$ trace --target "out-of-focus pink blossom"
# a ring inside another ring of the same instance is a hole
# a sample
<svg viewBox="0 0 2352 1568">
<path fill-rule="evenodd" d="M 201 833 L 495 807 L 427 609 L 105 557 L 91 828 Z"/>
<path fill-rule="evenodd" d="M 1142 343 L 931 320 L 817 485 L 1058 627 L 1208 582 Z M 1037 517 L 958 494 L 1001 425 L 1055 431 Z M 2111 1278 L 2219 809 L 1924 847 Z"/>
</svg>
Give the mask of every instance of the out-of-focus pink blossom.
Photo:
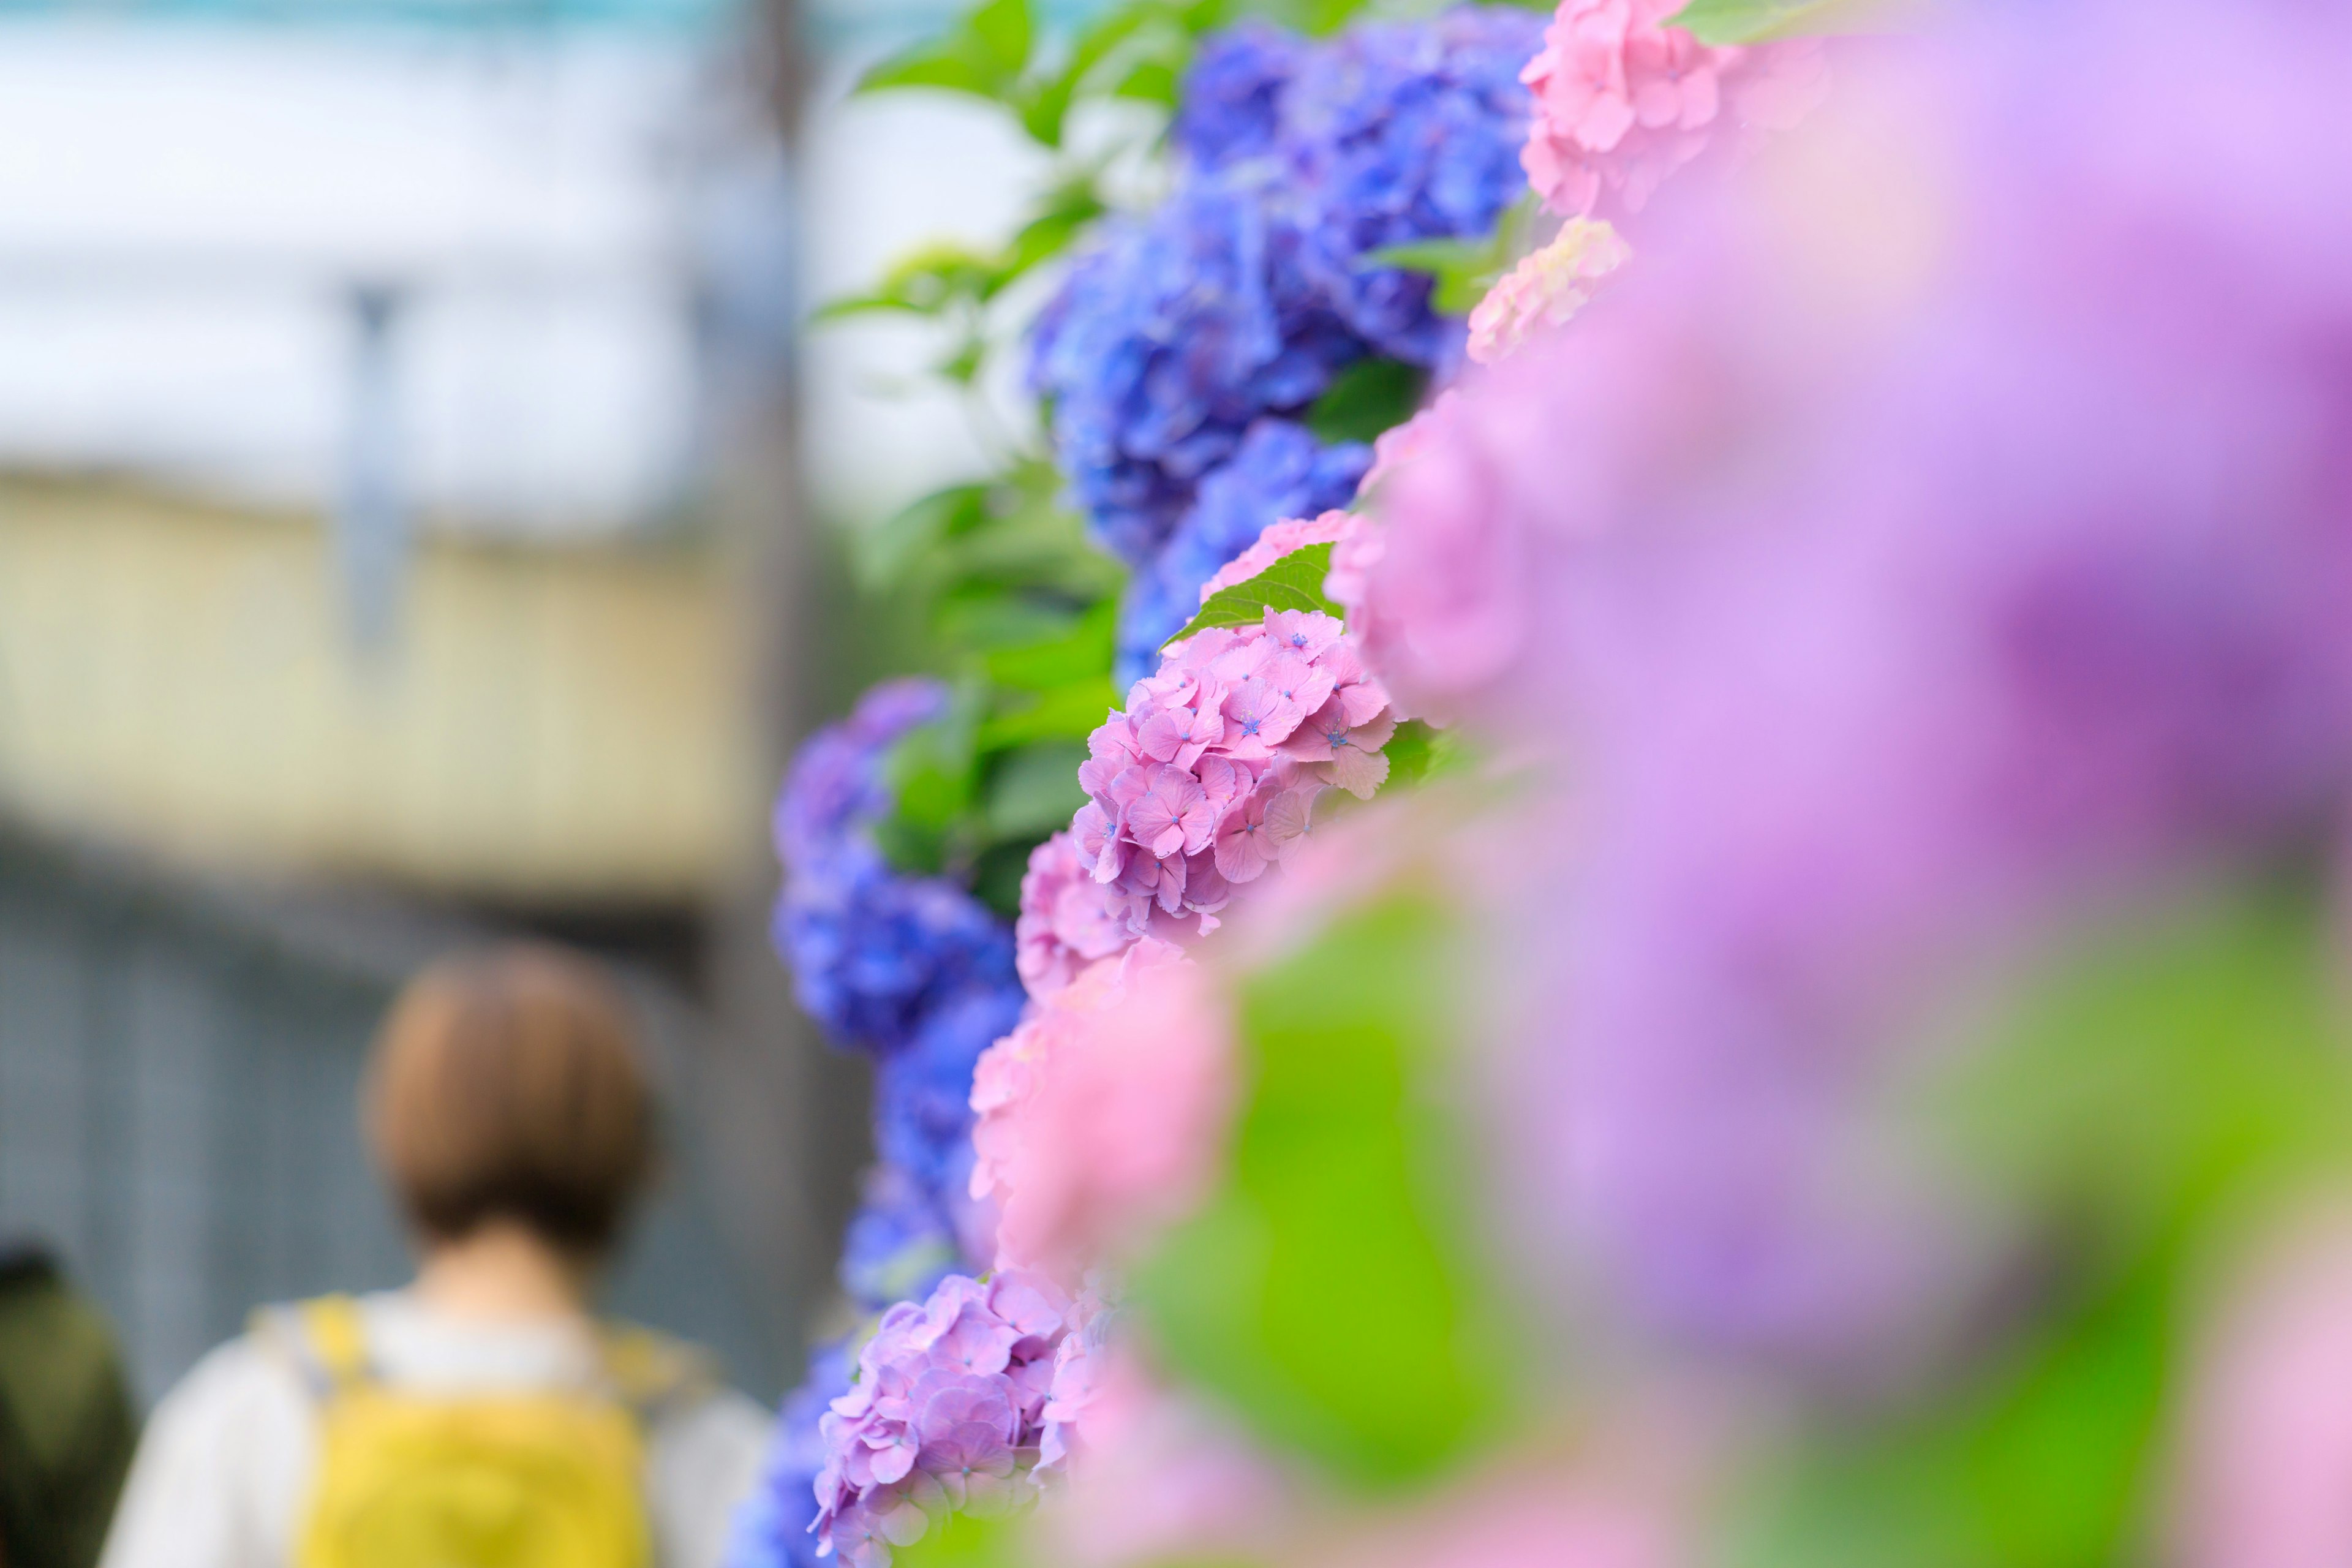
<svg viewBox="0 0 2352 1568">
<path fill-rule="evenodd" d="M 1818 45 L 1802 40 L 1745 47 L 1709 47 L 1669 21 L 1686 0 L 1562 0 L 1539 53 L 1522 76 L 1536 95 L 1537 112 L 1522 158 L 1532 185 L 1554 211 L 1572 218 L 1601 211 L 1639 212 L 1668 175 L 1704 153 L 1711 140 L 1751 126 L 1769 129 L 1791 124 L 1818 99 L 1824 81 Z"/>
<path fill-rule="evenodd" d="M 2000 944 L 2205 866 L 2309 836 L 2352 787 L 2352 361 L 2334 347 L 2352 341 L 2352 128 L 2340 105 L 2352 21 L 2325 6 L 2137 7 L 2095 2 L 2032 14 L 1987 12 L 1928 49 L 1858 58 L 1848 95 L 1643 237 L 1643 259 L 1563 333 L 1473 375 L 1374 498 L 1382 547 L 1354 626 L 1366 658 L 1408 710 L 1454 712 L 1497 749 L 1550 758 L 1567 783 L 1528 844 L 1528 885 L 1497 926 L 1530 981 L 1504 1108 L 1530 1237 L 1550 1234 L 1650 1327 L 1850 1372 L 1918 1343 L 1980 1281 L 1997 1223 L 1929 1173 L 1869 1109 L 1941 989 L 1979 979 Z"/>
<path fill-rule="evenodd" d="M 1374 443 L 1375 461 L 1359 485 L 1359 503 L 1375 494 L 1382 481 L 1422 452 L 1460 394 L 1451 385 L 1409 420 L 1381 434 Z M 1341 571 L 1340 558 L 1350 553 L 1350 542 L 1361 537 L 1362 530 L 1356 530 L 1334 546 L 1334 573 Z M 1353 609 L 1355 595 L 1339 592 L 1327 584 L 1327 593 L 1338 603 Z"/>
<path fill-rule="evenodd" d="M 1507 356 L 1535 336 L 1566 323 L 1589 302 L 1599 287 L 1631 258 L 1629 249 L 1609 224 L 1571 217 L 1552 241 L 1525 258 L 1491 289 L 1469 316 L 1467 352 L 1472 362 L 1486 365 Z"/>
<path fill-rule="evenodd" d="M 1084 1353 L 1090 1366 L 1083 1421 L 1084 1449 L 1065 1488 L 1057 1488 L 1037 1518 L 1043 1561 L 1067 1568 L 1146 1568 L 1173 1561 L 1280 1561 L 1269 1552 L 1295 1513 L 1297 1491 L 1276 1458 L 1255 1446 L 1230 1419 L 1157 1381 L 1115 1338 Z"/>
<path fill-rule="evenodd" d="M 1213 1174 L 1235 1091 L 1231 1026 L 1198 970 L 1176 946 L 1147 941 L 1084 972 L 1064 989 L 1042 1000 L 1016 1030 L 983 1055 L 975 1072 L 972 1104 L 977 1116 L 972 1195 L 994 1202 L 1001 1267 L 1045 1268 L 1072 1279 L 1093 1260 L 1123 1249 L 1197 1202 Z"/>
<path fill-rule="evenodd" d="M 2326 1568 L 2352 1560 L 2352 1224 L 2313 1226 L 2257 1272 L 2218 1325 L 2189 1400 L 2176 1508 L 2177 1550 L 2169 1559 L 2187 1568 Z"/>
</svg>

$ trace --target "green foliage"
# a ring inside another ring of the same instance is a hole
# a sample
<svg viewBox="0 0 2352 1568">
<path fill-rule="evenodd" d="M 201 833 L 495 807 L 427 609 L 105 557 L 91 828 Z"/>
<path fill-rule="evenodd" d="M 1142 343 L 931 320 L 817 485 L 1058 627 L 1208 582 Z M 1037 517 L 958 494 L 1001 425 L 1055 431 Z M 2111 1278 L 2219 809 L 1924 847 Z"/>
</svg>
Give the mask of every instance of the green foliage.
<svg viewBox="0 0 2352 1568">
<path fill-rule="evenodd" d="M 1408 720 L 1400 723 L 1383 751 L 1390 763 L 1390 773 L 1384 790 L 1408 789 L 1433 778 L 1449 773 L 1464 763 L 1465 754 L 1458 731 L 1438 729 L 1424 721 Z"/>
<path fill-rule="evenodd" d="M 1430 239 L 1384 247 L 1371 252 L 1366 259 L 1372 264 L 1426 275 L 1435 280 L 1431 298 L 1433 308 L 1445 314 L 1467 315 L 1532 245 L 1544 216 L 1538 199 L 1530 192 L 1504 215 L 1493 234 L 1482 237 Z"/>
<path fill-rule="evenodd" d="M 1281 557 L 1255 577 L 1216 591 L 1194 617 L 1168 640 L 1171 645 L 1206 628 L 1257 624 L 1266 611 L 1316 611 L 1336 616 L 1342 616 L 1342 608 L 1324 595 L 1322 585 L 1328 574 L 1333 546 L 1328 542 L 1306 546 Z"/>
<path fill-rule="evenodd" d="M 1394 360 L 1375 357 L 1357 361 L 1341 371 L 1310 409 L 1306 422 L 1318 438 L 1327 442 L 1371 442 L 1387 430 L 1412 417 L 1427 387 L 1427 374 L 1420 368 Z"/>
<path fill-rule="evenodd" d="M 1734 1535 L 1737 1568 L 2095 1568 L 2144 1556 L 2147 1531 L 2161 1521 L 2165 1417 L 2202 1277 L 2240 1226 L 2277 1199 L 2350 1174 L 2342 1131 L 2352 1112 L 2352 1071 L 2331 986 L 2331 953 L 2312 898 L 2268 888 L 2123 931 L 2059 963 L 2009 1012 L 1988 1049 L 1922 1086 L 1918 1098 L 1960 1162 L 2018 1211 L 2056 1217 L 2032 1303 L 2044 1327 L 1890 1426 L 1824 1431 L 1784 1472 L 1766 1479 Z"/>
<path fill-rule="evenodd" d="M 1907 14 L 1921 8 L 1904 0 L 1692 0 L 1672 20 L 1706 44 L 1717 47 L 1748 44 L 1796 37 L 1883 31 L 1904 24 Z"/>
<path fill-rule="evenodd" d="M 1249 978 L 1241 991 L 1241 1034 L 1254 1073 L 1224 1187 L 1138 1272 L 1135 1298 L 1174 1367 L 1228 1403 L 1266 1437 L 1312 1457 L 1346 1481 L 1377 1489 L 1429 1477 L 1506 1435 L 1511 1411 L 1508 1347 L 1496 1299 L 1474 1252 L 1473 1207 L 1457 1185 L 1468 1166 L 1444 1092 L 1446 1046 L 1460 1015 L 1460 958 L 1446 914 L 1431 900 L 1408 892 L 1349 914 L 1306 948 Z"/>
<path fill-rule="evenodd" d="M 1086 539 L 1079 520 L 1058 503 L 1058 478 L 1048 464 L 1028 460 L 994 480 L 954 486 L 920 499 L 884 522 L 853 536 L 852 572 L 865 595 L 913 612 L 925 635 L 917 662 L 947 668 L 956 694 L 948 715 L 903 736 L 888 760 L 897 808 L 875 831 L 885 854 L 904 870 L 959 876 L 1003 912 L 1017 907 L 1019 871 L 1034 844 L 1065 823 L 1083 801 L 1075 779 L 1086 736 L 1117 702 L 1109 677 L 1120 569 Z"/>
</svg>

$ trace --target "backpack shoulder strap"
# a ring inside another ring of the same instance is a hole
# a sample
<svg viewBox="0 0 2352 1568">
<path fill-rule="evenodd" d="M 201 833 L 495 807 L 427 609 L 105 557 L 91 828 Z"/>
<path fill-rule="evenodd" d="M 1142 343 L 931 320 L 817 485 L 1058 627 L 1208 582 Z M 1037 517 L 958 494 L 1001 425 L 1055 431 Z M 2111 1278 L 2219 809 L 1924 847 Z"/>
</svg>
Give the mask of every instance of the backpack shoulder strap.
<svg viewBox="0 0 2352 1568">
<path fill-rule="evenodd" d="M 253 1332 L 281 1346 L 290 1355 L 314 1396 L 324 1402 L 370 1381 L 373 1373 L 360 1302 L 349 1295 L 328 1295 L 296 1303 L 264 1308 L 254 1315 Z"/>
<path fill-rule="evenodd" d="M 598 1331 L 604 1374 L 615 1396 L 646 1426 L 679 1408 L 707 1396 L 718 1384 L 717 1374 L 707 1355 L 697 1348 L 656 1331 L 626 1322 L 601 1322 Z"/>
</svg>

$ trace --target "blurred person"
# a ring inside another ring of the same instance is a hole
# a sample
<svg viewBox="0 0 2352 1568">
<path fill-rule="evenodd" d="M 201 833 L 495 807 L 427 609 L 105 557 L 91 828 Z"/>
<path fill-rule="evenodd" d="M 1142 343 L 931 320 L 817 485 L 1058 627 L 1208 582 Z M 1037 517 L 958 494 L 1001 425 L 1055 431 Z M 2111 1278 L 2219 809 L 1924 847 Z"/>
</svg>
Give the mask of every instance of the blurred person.
<svg viewBox="0 0 2352 1568">
<path fill-rule="evenodd" d="M 247 1335 L 212 1352 L 158 1407 L 136 1458 L 104 1568 L 705 1568 L 719 1562 L 731 1509 L 756 1478 L 768 1421 L 752 1402 L 720 1384 L 699 1352 L 642 1329 L 595 1321 L 589 1292 L 655 1163 L 652 1105 L 622 999 L 592 968 L 547 949 L 520 948 L 437 963 L 415 979 L 394 1006 L 371 1060 L 361 1111 L 371 1148 L 415 1237 L 421 1266 L 408 1289 L 262 1310 Z"/>
<path fill-rule="evenodd" d="M 138 1435 L 113 1335 L 100 1312 L 69 1283 L 49 1252 L 30 1242 L 0 1242 L 0 1563 L 6 1568 L 88 1568 L 97 1561 Z"/>
</svg>

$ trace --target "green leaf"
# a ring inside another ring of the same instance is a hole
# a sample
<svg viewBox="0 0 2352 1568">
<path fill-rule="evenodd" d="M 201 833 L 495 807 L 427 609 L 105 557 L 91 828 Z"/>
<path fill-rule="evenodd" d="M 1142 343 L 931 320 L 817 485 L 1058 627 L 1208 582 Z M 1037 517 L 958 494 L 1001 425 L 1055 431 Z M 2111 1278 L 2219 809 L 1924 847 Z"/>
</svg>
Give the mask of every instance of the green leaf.
<svg viewBox="0 0 2352 1568">
<path fill-rule="evenodd" d="M 1026 68 L 1034 34 L 1027 0 L 986 0 L 938 39 L 920 44 L 881 63 L 859 80 L 858 92 L 910 88 L 934 88 L 1002 100 Z"/>
<path fill-rule="evenodd" d="M 1672 18 L 1673 24 L 1690 32 L 1702 43 L 1715 47 L 1751 44 L 1787 37 L 1895 30 L 1908 25 L 1925 5 L 1900 0 L 1693 0 Z"/>
<path fill-rule="evenodd" d="M 983 666 L 991 680 L 1002 690 L 1035 693 L 1090 679 L 1099 679 L 1113 665 L 1117 605 L 1108 597 L 1077 616 L 1068 619 L 1055 634 L 1022 643 L 992 647 L 983 657 Z"/>
<path fill-rule="evenodd" d="M 1123 76 L 1111 90 L 1111 96 L 1130 100 L 1152 102 L 1173 108 L 1177 101 L 1179 89 L 1178 68 L 1165 59 L 1148 58 L 1139 61 Z"/>
<path fill-rule="evenodd" d="M 1263 1436 L 1317 1459 L 1347 1481 L 1384 1490 L 1428 1478 L 1510 1434 L 1512 1342 L 1475 1239 L 1479 1233 L 1463 1181 L 1467 1159 L 1440 1087 L 1465 997 L 1456 994 L 1463 961 L 1453 925 L 1433 901 L 1404 893 L 1346 916 L 1302 951 L 1250 977 L 1242 987 L 1239 1027 L 1253 1079 L 1235 1131 L 1227 1184 L 1136 1273 L 1134 1300 L 1174 1368 L 1241 1414 Z"/>
<path fill-rule="evenodd" d="M 965 25 L 992 58 L 1007 75 L 1016 74 L 1027 65 L 1032 47 L 1033 26 L 1028 0 L 987 0 L 971 14 Z"/>
<path fill-rule="evenodd" d="M 856 531 L 850 536 L 851 567 L 859 588 L 869 593 L 881 592 L 900 584 L 921 558 L 953 533 L 975 525 L 984 513 L 989 490 L 983 484 L 968 484 L 948 488 L 915 500 L 879 523 Z"/>
<path fill-rule="evenodd" d="M 1438 729 L 1423 721 L 1411 720 L 1400 723 L 1382 751 L 1391 764 L 1385 788 L 1391 790 L 1414 786 L 1433 776 L 1441 776 L 1459 765 L 1464 755 L 1458 731 Z"/>
<path fill-rule="evenodd" d="M 1034 742 L 1003 754 L 992 768 L 983 791 L 983 813 L 987 829 L 995 838 L 1037 840 L 1067 825 L 1076 812 L 1086 804 L 1086 794 L 1077 783 L 1077 769 L 1089 756 L 1082 740 Z"/>
<path fill-rule="evenodd" d="M 898 259 L 874 291 L 827 303 L 812 314 L 814 321 L 825 322 L 864 313 L 899 312 L 935 317 L 955 307 L 976 304 L 994 296 L 1005 280 L 1005 263 L 953 243 L 935 243 L 917 248 Z"/>
<path fill-rule="evenodd" d="M 1118 703 L 1118 693 L 1107 671 L 1027 697 L 989 719 L 978 731 L 981 746 L 993 750 L 1041 740 L 1083 738 L 1104 722 Z"/>
<path fill-rule="evenodd" d="M 1323 595 L 1322 584 L 1328 574 L 1332 545 L 1328 542 L 1306 546 L 1280 558 L 1255 577 L 1217 591 L 1193 618 L 1168 640 L 1167 647 L 1206 628 L 1256 624 L 1266 611 L 1316 611 L 1339 617 L 1344 611 Z"/>
<path fill-rule="evenodd" d="M 1382 247 L 1370 252 L 1363 258 L 1369 264 L 1427 275 L 1435 281 L 1431 299 L 1433 308 L 1444 315 L 1466 316 L 1511 265 L 1507 251 L 1496 237 L 1478 239 L 1432 239 Z"/>
<path fill-rule="evenodd" d="M 1357 361 L 1340 371 L 1307 415 L 1307 424 L 1325 442 L 1369 442 L 1412 417 L 1427 386 L 1427 374 L 1421 368 L 1382 357 Z"/>
</svg>

